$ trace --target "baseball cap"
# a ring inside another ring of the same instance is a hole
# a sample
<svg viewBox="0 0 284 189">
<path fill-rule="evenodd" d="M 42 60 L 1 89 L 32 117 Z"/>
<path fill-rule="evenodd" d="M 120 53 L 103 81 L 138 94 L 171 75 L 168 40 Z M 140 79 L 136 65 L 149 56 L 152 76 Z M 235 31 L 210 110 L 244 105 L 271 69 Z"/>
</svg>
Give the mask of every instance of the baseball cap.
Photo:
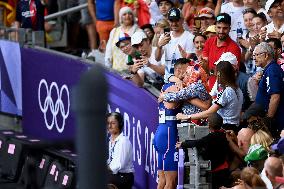
<svg viewBox="0 0 284 189">
<path fill-rule="evenodd" d="M 280 1 L 278 0 L 268 0 L 265 5 L 265 9 L 267 13 L 268 12 L 273 4 L 274 3 Z"/>
<path fill-rule="evenodd" d="M 277 143 L 272 145 L 271 148 L 273 151 L 276 151 L 282 154 L 284 154 L 284 137 L 282 137 L 282 139 L 281 137 Z"/>
<path fill-rule="evenodd" d="M 209 32 L 213 33 L 217 33 L 216 32 L 215 26 L 216 27 L 215 25 L 212 25 L 208 26 L 208 27 L 205 32 L 205 33 L 209 33 Z"/>
<path fill-rule="evenodd" d="M 175 8 L 171 8 L 168 13 L 168 20 L 175 21 L 177 21 L 181 19 L 182 18 L 182 14 L 180 10 L 180 9 L 173 7 Z"/>
<path fill-rule="evenodd" d="M 212 18 L 214 17 L 214 12 L 211 8 L 207 7 L 202 8 L 199 12 L 198 15 L 199 18 L 203 17 Z"/>
<path fill-rule="evenodd" d="M 265 112 L 263 106 L 259 104 L 255 103 L 253 103 L 244 113 L 242 116 L 242 119 L 245 120 L 249 119 L 250 117 L 255 116 L 265 117 Z"/>
<path fill-rule="evenodd" d="M 147 38 L 146 34 L 142 31 L 138 31 L 134 33 L 131 37 L 131 45 L 134 46 L 132 45 L 137 45 L 141 43 L 143 39 L 147 39 Z"/>
<path fill-rule="evenodd" d="M 219 23 L 217 22 L 221 22 L 231 25 L 231 16 L 229 14 L 225 13 L 220 13 L 216 18 L 216 22 Z"/>
<path fill-rule="evenodd" d="M 125 40 L 129 40 L 132 38 L 126 33 L 120 33 L 118 40 L 116 43 L 116 46 L 119 47 L 120 42 L 124 41 Z"/>
<path fill-rule="evenodd" d="M 233 53 L 229 52 L 224 52 L 226 53 L 223 53 L 219 59 L 213 64 L 217 65 L 219 62 L 223 61 L 227 61 L 231 63 L 231 64 L 236 66 L 238 65 L 238 61 L 237 58 Z"/>
<path fill-rule="evenodd" d="M 244 159 L 246 162 L 253 161 L 263 160 L 267 158 L 268 157 L 268 153 L 262 145 L 258 144 L 255 144 L 250 146 L 247 154 Z"/>
<path fill-rule="evenodd" d="M 157 5 L 159 6 L 160 3 L 164 1 L 165 1 L 169 2 L 173 7 L 176 2 L 176 0 L 156 0 Z"/>
</svg>

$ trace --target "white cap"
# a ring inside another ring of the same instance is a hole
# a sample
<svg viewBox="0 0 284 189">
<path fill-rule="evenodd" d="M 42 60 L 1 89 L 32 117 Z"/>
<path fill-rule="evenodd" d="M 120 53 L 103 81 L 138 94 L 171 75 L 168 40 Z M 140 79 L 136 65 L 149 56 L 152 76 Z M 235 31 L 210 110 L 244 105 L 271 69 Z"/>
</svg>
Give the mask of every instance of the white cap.
<svg viewBox="0 0 284 189">
<path fill-rule="evenodd" d="M 136 45 L 141 43 L 143 39 L 147 39 L 147 38 L 146 34 L 142 31 L 138 31 L 134 33 L 131 37 L 131 45 Z"/>
<path fill-rule="evenodd" d="M 271 7 L 271 5 L 277 0 L 267 0 L 266 4 L 265 5 L 265 9 L 267 13 Z"/>
<path fill-rule="evenodd" d="M 231 63 L 231 64 L 236 66 L 238 65 L 238 61 L 237 58 L 233 53 L 229 52 L 224 52 L 226 53 L 223 53 L 219 59 L 219 60 L 214 63 L 216 66 L 219 62 L 223 61 L 227 61 Z"/>
</svg>

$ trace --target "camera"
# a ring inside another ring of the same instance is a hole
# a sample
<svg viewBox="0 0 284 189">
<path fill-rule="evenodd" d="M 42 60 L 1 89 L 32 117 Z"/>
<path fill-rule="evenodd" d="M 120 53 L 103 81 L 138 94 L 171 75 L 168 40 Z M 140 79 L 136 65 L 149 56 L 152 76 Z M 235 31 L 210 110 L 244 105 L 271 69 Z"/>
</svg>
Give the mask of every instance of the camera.
<svg viewBox="0 0 284 189">
<path fill-rule="evenodd" d="M 196 18 L 194 20 L 194 24 L 196 28 L 196 29 L 200 29 L 201 27 L 201 23 L 200 19 Z"/>
</svg>

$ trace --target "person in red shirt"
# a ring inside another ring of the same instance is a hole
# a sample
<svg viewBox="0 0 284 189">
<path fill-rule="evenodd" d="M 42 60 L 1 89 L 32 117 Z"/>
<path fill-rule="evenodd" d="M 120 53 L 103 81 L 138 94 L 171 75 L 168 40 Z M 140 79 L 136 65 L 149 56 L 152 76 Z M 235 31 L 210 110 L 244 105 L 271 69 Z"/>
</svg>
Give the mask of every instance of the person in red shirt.
<svg viewBox="0 0 284 189">
<path fill-rule="evenodd" d="M 220 13 L 216 18 L 216 33 L 217 35 L 210 38 L 206 41 L 204 46 L 203 53 L 202 51 L 203 56 L 200 62 L 201 66 L 205 69 L 210 76 L 209 77 L 209 87 L 211 90 L 216 80 L 215 71 L 215 65 L 214 63 L 219 59 L 222 54 L 226 52 L 230 52 L 234 54 L 237 58 L 238 62 L 238 64 L 240 64 L 241 56 L 241 50 L 237 44 L 237 43 L 232 40 L 229 36 L 229 34 L 231 27 L 231 17 L 226 13 Z"/>
</svg>

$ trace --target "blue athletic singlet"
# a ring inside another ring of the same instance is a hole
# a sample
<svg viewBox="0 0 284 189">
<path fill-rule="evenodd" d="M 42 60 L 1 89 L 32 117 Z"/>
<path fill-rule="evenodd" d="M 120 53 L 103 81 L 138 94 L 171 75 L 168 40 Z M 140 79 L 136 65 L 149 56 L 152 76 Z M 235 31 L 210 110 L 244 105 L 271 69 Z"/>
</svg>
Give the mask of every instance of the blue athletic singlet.
<svg viewBox="0 0 284 189">
<path fill-rule="evenodd" d="M 178 152 L 176 148 L 175 150 L 175 145 L 178 140 L 177 125 L 178 121 L 175 118 L 176 114 L 180 112 L 180 108 L 179 107 L 174 109 L 168 109 L 165 107 L 163 102 L 162 102 L 160 103 L 159 104 L 159 124 L 155 134 L 154 141 L 153 141 L 155 149 L 157 150 L 158 154 L 158 170 L 169 171 L 177 171 L 178 167 Z M 164 91 L 169 87 L 175 84 L 173 83 L 167 83 L 162 87 L 162 91 Z"/>
</svg>

